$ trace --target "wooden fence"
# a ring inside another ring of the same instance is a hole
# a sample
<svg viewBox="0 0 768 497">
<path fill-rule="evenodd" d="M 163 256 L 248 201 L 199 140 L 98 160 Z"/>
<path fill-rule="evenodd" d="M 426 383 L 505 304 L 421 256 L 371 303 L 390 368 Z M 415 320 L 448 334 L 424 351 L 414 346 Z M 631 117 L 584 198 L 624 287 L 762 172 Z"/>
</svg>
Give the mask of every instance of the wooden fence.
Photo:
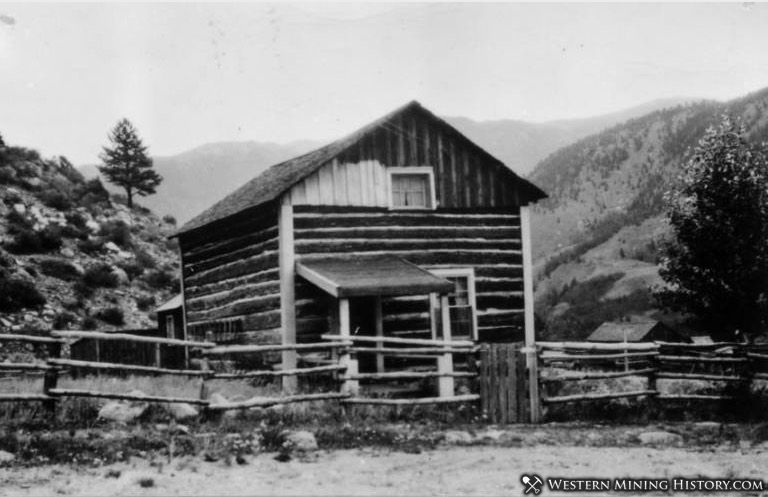
<svg viewBox="0 0 768 497">
<path fill-rule="evenodd" d="M 57 401 L 64 397 L 79 397 L 165 403 L 186 403 L 202 407 L 205 412 L 211 412 L 272 406 L 281 404 L 322 400 L 335 400 L 351 404 L 380 404 L 391 405 L 468 402 L 480 399 L 476 394 L 454 395 L 454 378 L 477 376 L 474 372 L 453 371 L 452 354 L 472 354 L 475 350 L 473 342 L 405 339 L 400 338 L 323 336 L 324 341 L 319 343 L 244 345 L 218 345 L 209 341 L 191 341 L 121 333 L 107 333 L 87 331 L 52 331 L 49 336 L 37 336 L 0 333 L 0 342 L 33 343 L 47 347 L 47 359 L 31 363 L 0 363 L 0 370 L 27 371 L 40 371 L 44 373 L 43 393 L 0 393 L 0 402 L 42 401 L 50 411 L 54 412 Z M 200 397 L 174 397 L 99 391 L 57 387 L 59 374 L 65 370 L 152 375 L 164 374 L 189 377 L 200 381 Z M 235 380 L 316 375 L 332 374 L 330 383 L 337 385 L 336 391 L 287 395 L 271 398 L 259 397 L 237 402 L 211 403 L 208 397 L 207 380 Z M 281 370 L 270 369 L 230 371 L 214 371 L 210 365 L 217 360 L 287 351 L 304 352 L 330 350 L 334 357 L 328 364 Z M 440 386 L 441 396 L 403 399 L 389 398 L 369 398 L 360 395 L 359 382 L 395 381 L 396 380 L 436 378 Z M 130 343 L 132 351 L 143 347 L 154 352 L 155 366 L 103 360 L 116 356 L 100 354 L 97 360 L 70 359 L 62 356 L 62 345 L 83 341 L 96 344 L 97 350 L 111 350 L 115 344 Z M 370 373 L 358 371 L 356 354 L 372 354 L 437 358 L 438 369 L 434 371 L 394 371 Z M 181 349 L 186 354 L 196 352 L 202 359 L 200 369 L 180 369 L 161 367 L 161 347 Z M 374 348 L 360 345 L 371 341 L 375 342 Z M 102 342 L 110 342 L 106 348 Z"/>
<path fill-rule="evenodd" d="M 654 402 L 699 401 L 722 401 L 731 398 L 721 393 L 671 393 L 664 388 L 664 383 L 669 380 L 700 381 L 714 382 L 714 386 L 733 383 L 749 386 L 753 381 L 768 381 L 768 354 L 765 347 L 726 342 L 707 344 L 690 344 L 663 342 L 637 343 L 541 342 L 537 344 L 539 367 L 538 383 L 543 394 L 541 398 L 542 407 L 571 402 L 583 402 L 621 398 L 646 398 Z M 645 378 L 645 387 L 630 390 L 616 391 L 586 392 L 567 395 L 553 394 L 557 386 L 573 381 L 614 379 L 633 376 Z"/>
<path fill-rule="evenodd" d="M 480 348 L 480 395 L 482 412 L 491 423 L 526 423 L 531 420 L 530 401 L 526 367 L 526 357 L 522 349 L 522 344 L 513 343 L 509 344 L 483 344 Z"/>
</svg>

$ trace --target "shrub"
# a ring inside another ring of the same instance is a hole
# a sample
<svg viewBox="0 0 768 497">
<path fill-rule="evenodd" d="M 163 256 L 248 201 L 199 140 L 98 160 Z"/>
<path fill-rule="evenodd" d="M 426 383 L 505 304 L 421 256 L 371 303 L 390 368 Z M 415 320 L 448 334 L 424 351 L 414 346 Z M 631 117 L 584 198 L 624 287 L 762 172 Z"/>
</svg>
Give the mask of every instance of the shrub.
<svg viewBox="0 0 768 497">
<path fill-rule="evenodd" d="M 118 264 L 118 265 L 126 274 L 131 281 L 140 276 L 144 273 L 144 268 L 137 263 L 133 262 L 123 262 Z"/>
<path fill-rule="evenodd" d="M 101 182 L 98 178 L 94 178 L 83 183 L 76 189 L 74 194 L 77 199 L 78 204 L 89 209 L 89 211 L 94 211 L 96 208 L 110 205 L 110 200 L 109 193 L 103 186 Z"/>
<path fill-rule="evenodd" d="M 133 243 L 129 226 L 125 222 L 118 220 L 113 221 L 109 221 L 101 225 L 100 230 L 100 234 L 106 241 L 110 241 L 123 248 L 131 248 Z"/>
<path fill-rule="evenodd" d="M 66 281 L 72 281 L 76 279 L 80 276 L 80 273 L 74 265 L 70 262 L 65 260 L 51 258 L 49 259 L 43 259 L 39 261 L 39 267 L 43 274 Z"/>
<path fill-rule="evenodd" d="M 89 317 L 84 318 L 80 326 L 81 326 L 83 330 L 94 330 L 98 327 L 98 323 L 94 318 L 89 316 Z"/>
<path fill-rule="evenodd" d="M 171 271 L 160 269 L 159 269 L 148 272 L 144 279 L 151 288 L 160 290 L 167 289 L 175 290 L 178 286 L 178 281 Z"/>
<path fill-rule="evenodd" d="M 19 254 L 42 253 L 57 250 L 62 246 L 62 237 L 60 228 L 50 225 L 39 231 L 35 231 L 22 228 L 17 231 L 12 242 L 6 247 L 13 253 Z"/>
<path fill-rule="evenodd" d="M 170 215 L 164 215 L 162 219 L 165 223 L 170 224 L 174 226 L 177 224 L 176 218 Z"/>
<path fill-rule="evenodd" d="M 15 170 L 13 168 L 6 166 L 0 166 L 0 184 L 7 185 L 15 184 L 17 182 L 17 178 Z"/>
<path fill-rule="evenodd" d="M 94 316 L 102 321 L 112 325 L 119 326 L 124 324 L 124 314 L 122 310 L 118 307 L 110 307 L 98 310 Z"/>
<path fill-rule="evenodd" d="M 154 296 L 148 295 L 144 296 L 140 296 L 136 298 L 136 303 L 139 310 L 143 311 L 147 311 L 154 306 L 156 302 Z"/>
<path fill-rule="evenodd" d="M 32 221 L 24 215 L 18 212 L 13 208 L 6 216 L 6 220 L 8 224 L 9 231 L 15 233 L 23 229 L 31 229 L 33 225 Z"/>
<path fill-rule="evenodd" d="M 103 249 L 104 245 L 103 241 L 99 238 L 87 238 L 78 242 L 78 246 L 79 250 L 87 254 L 94 254 L 99 252 Z"/>
<path fill-rule="evenodd" d="M 114 288 L 118 286 L 119 282 L 118 276 L 112 271 L 112 267 L 108 264 L 104 263 L 100 263 L 88 268 L 83 276 L 81 281 L 90 288 L 97 288 L 101 287 L 108 288 Z"/>
<path fill-rule="evenodd" d="M 77 321 L 77 315 L 71 312 L 63 311 L 55 315 L 52 325 L 54 329 L 65 329 Z"/>
<path fill-rule="evenodd" d="M 25 308 L 29 308 L 42 306 L 46 301 L 45 297 L 38 291 L 34 284 L 28 281 L 16 278 L 9 278 L 0 272 L 0 312 L 16 312 Z"/>
<path fill-rule="evenodd" d="M 154 258 L 150 254 L 144 250 L 139 248 L 134 251 L 135 258 L 137 263 L 144 269 L 154 269 L 156 266 L 156 262 Z"/>
<path fill-rule="evenodd" d="M 65 211 L 71 209 L 73 205 L 72 200 L 69 194 L 58 189 L 48 189 L 43 191 L 38 195 L 41 201 L 48 207 L 62 211 Z"/>
</svg>

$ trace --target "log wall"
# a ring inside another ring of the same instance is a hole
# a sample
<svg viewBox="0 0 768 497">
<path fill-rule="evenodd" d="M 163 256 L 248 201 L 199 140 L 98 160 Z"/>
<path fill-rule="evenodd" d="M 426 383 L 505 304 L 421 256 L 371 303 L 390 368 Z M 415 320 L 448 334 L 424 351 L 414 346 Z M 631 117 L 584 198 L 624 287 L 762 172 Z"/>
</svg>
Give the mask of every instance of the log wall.
<svg viewBox="0 0 768 497">
<path fill-rule="evenodd" d="M 525 196 L 520 190 L 522 184 L 503 164 L 494 160 L 477 146 L 448 127 L 437 126 L 421 112 L 412 110 L 399 115 L 368 133 L 356 144 L 295 185 L 290 191 L 292 205 L 322 205 L 387 207 L 389 195 L 386 167 L 430 166 L 434 169 L 436 197 L 440 208 L 473 208 L 518 207 Z"/>
<path fill-rule="evenodd" d="M 507 210 L 447 210 L 416 212 L 395 212 L 379 209 L 296 206 L 294 210 L 294 229 L 296 258 L 383 253 L 397 255 L 424 268 L 474 267 L 479 338 L 484 341 L 504 341 L 521 340 L 523 331 L 523 282 L 519 216 Z M 407 297 L 387 298 L 383 300 L 384 331 L 388 336 L 430 337 L 429 308 L 428 295 Z M 298 341 L 315 341 L 317 335 L 333 331 L 329 311 L 333 306 L 332 298 L 298 276 L 296 288 Z"/>
<path fill-rule="evenodd" d="M 214 341 L 279 342 L 280 312 L 280 302 L 278 252 L 278 220 L 276 207 L 268 204 L 257 211 L 245 212 L 213 229 L 206 229 L 204 233 L 191 232 L 182 236 L 180 242 L 183 255 L 183 271 L 188 332 L 191 338 L 203 338 L 208 330 L 214 332 Z"/>
</svg>

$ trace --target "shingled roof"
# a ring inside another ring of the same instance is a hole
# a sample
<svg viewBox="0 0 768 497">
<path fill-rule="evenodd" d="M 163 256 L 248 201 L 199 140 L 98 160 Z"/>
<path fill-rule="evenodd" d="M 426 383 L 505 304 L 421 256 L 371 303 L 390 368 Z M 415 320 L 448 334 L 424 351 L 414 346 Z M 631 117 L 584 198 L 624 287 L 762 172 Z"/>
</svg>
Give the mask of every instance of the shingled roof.
<svg viewBox="0 0 768 497">
<path fill-rule="evenodd" d="M 320 168 L 325 164 L 355 145 L 369 133 L 406 112 L 417 109 L 456 135 L 491 160 L 503 165 L 500 161 L 467 138 L 452 126 L 420 105 L 417 101 L 413 101 L 359 129 L 347 136 L 308 153 L 272 166 L 182 226 L 174 236 L 198 229 L 246 210 L 274 200 L 291 187 Z M 509 172 L 533 201 L 546 197 L 545 193 L 533 184 L 515 174 L 512 170 L 505 166 L 505 170 Z"/>
</svg>

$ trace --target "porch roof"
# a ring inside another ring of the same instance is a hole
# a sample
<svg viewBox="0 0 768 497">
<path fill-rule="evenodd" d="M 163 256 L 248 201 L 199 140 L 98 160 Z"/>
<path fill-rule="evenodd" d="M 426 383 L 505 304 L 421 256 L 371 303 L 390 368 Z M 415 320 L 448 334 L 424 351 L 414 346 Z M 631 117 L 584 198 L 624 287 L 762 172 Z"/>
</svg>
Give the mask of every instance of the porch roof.
<svg viewBox="0 0 768 497">
<path fill-rule="evenodd" d="M 296 270 L 298 274 L 336 298 L 367 296 L 414 295 L 432 293 L 447 293 L 454 289 L 453 283 L 435 275 L 399 257 L 388 255 L 377 255 L 373 256 L 347 256 L 296 261 Z"/>
</svg>

